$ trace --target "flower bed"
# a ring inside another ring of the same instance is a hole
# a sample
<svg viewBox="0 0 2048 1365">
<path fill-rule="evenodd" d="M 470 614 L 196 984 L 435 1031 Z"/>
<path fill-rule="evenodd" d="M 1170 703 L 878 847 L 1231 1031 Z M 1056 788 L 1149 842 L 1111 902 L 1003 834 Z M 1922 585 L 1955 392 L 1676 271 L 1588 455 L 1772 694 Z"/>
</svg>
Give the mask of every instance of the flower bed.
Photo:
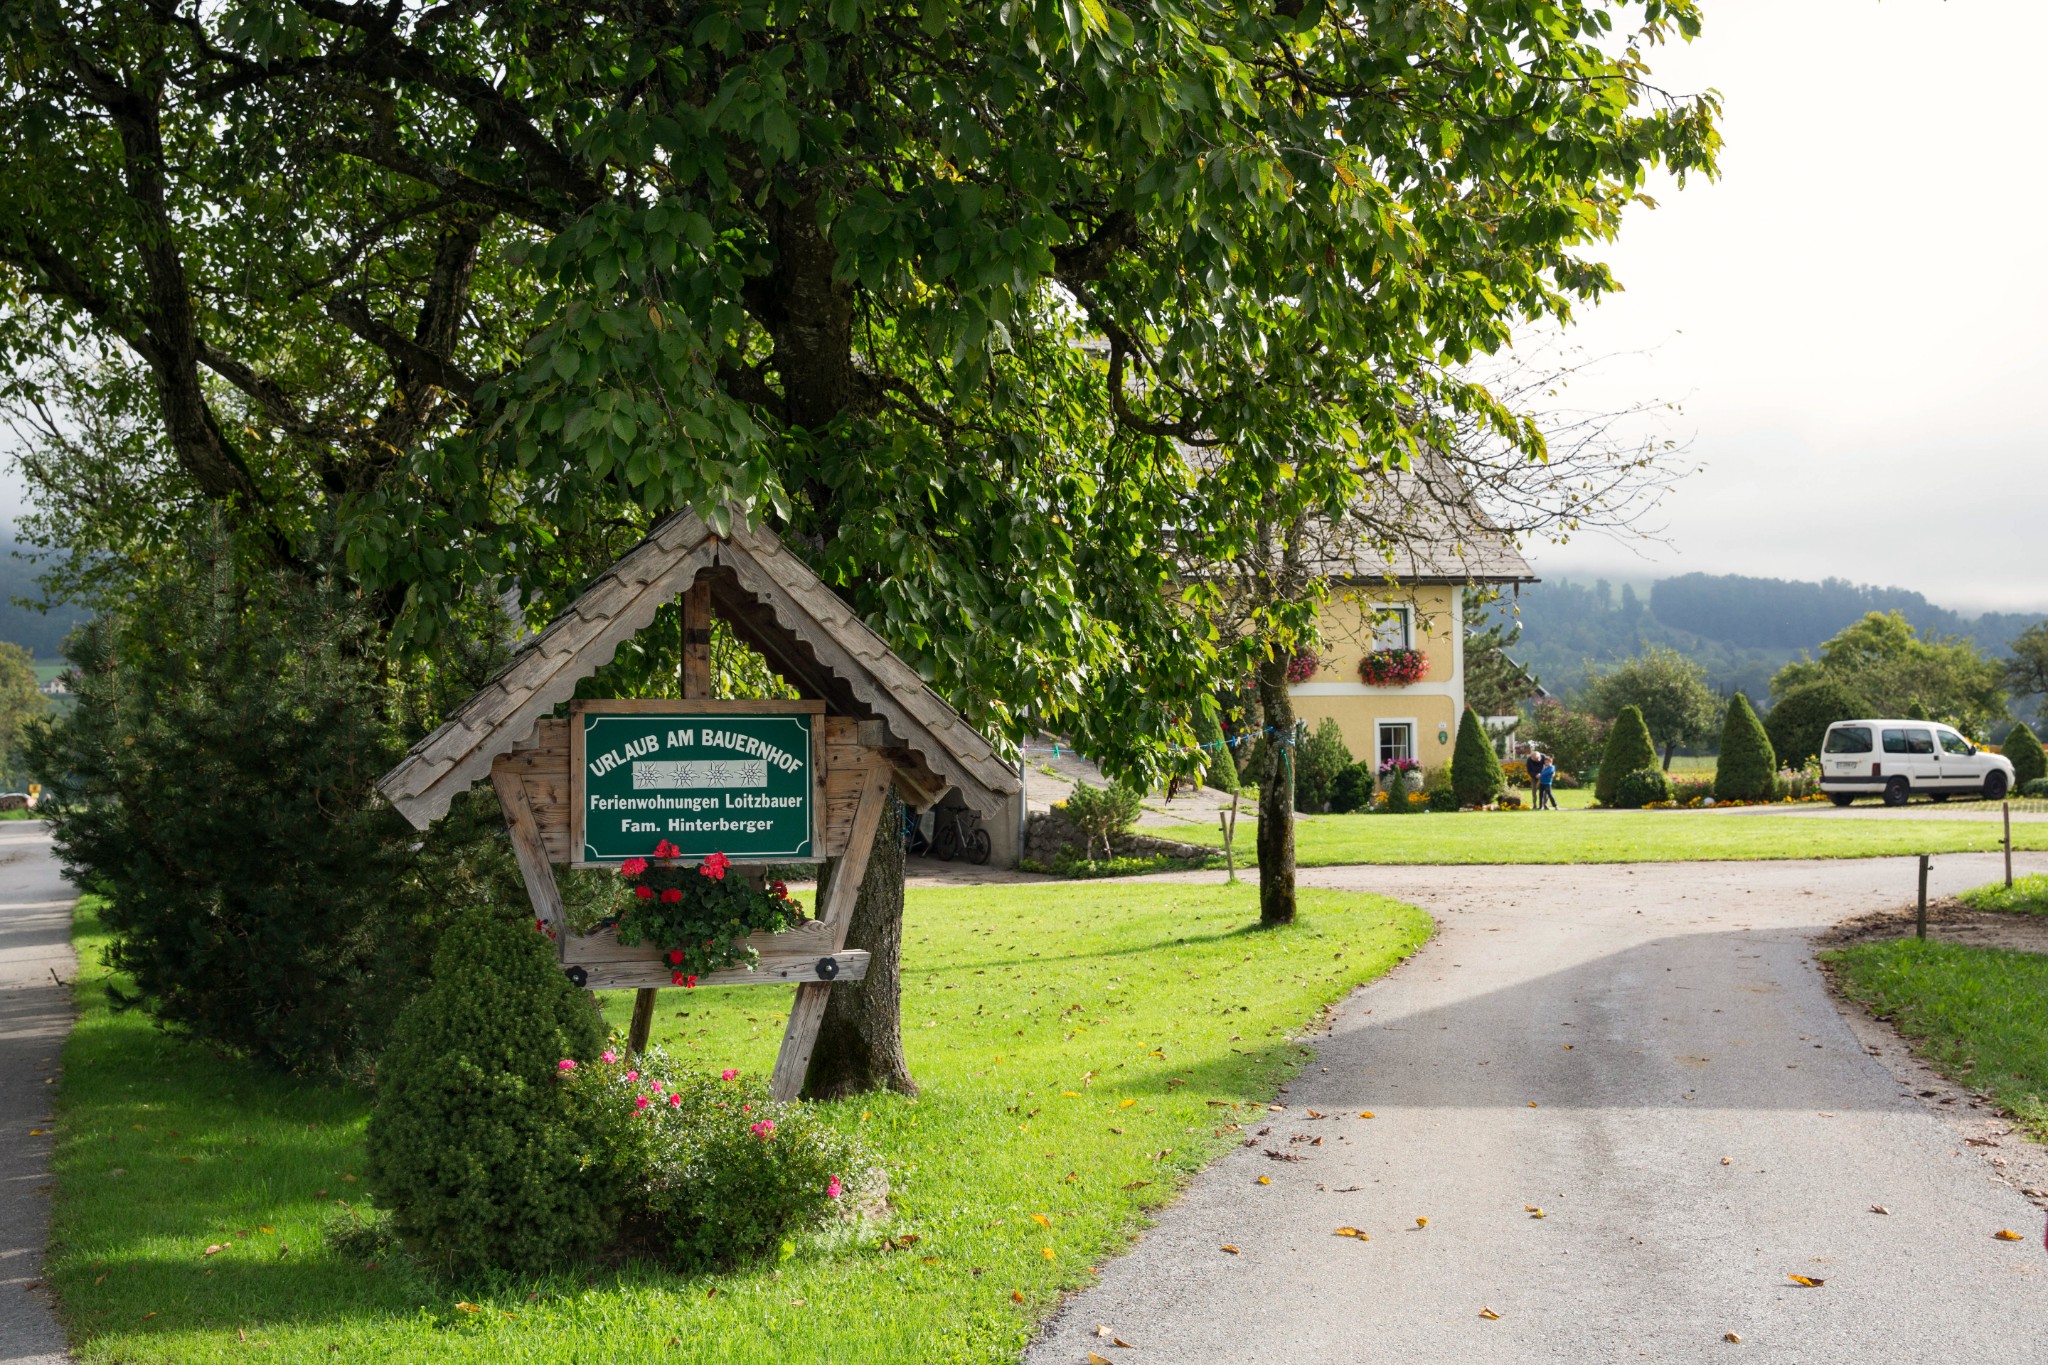
<svg viewBox="0 0 2048 1365">
<path fill-rule="evenodd" d="M 779 880 L 757 888 L 740 875 L 727 876 L 732 863 L 723 853 L 713 853 L 692 869 L 680 864 L 681 850 L 662 839 L 649 858 L 632 858 L 620 866 L 620 875 L 630 894 L 615 921 L 620 944 L 647 944 L 663 949 L 675 986 L 695 987 L 698 976 L 741 965 L 751 970 L 759 956 L 746 940 L 756 932 L 777 932 L 798 922 L 802 913 Z"/>
<path fill-rule="evenodd" d="M 1421 680 L 1427 671 L 1427 659 L 1416 649 L 1402 648 L 1370 651 L 1360 659 L 1358 670 L 1361 680 L 1369 686 L 1404 686 Z"/>
</svg>

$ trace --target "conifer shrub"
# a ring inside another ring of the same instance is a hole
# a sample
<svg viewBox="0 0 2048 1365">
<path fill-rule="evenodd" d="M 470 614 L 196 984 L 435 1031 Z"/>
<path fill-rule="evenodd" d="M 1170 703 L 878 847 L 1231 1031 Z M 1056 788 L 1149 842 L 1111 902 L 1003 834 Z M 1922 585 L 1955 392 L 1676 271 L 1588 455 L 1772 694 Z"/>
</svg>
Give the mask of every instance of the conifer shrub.
<svg viewBox="0 0 2048 1365">
<path fill-rule="evenodd" d="M 434 958 L 432 985 L 402 1010 L 377 1070 L 377 1097 L 367 1132 L 369 1188 L 379 1205 L 390 1210 L 393 1227 L 423 1265 L 442 1274 L 465 1275 L 495 1268 L 528 1273 L 558 1268 L 605 1247 L 618 1230 L 618 1194 L 605 1179 L 617 1138 L 571 1101 L 562 1083 L 563 1062 L 589 1063 L 604 1044 L 600 1015 L 562 973 L 548 940 L 530 923 L 476 913 L 447 929 Z"/>
<path fill-rule="evenodd" d="M 1636 768 L 1626 773 L 1616 782 L 1612 804 L 1616 809 L 1631 810 L 1640 809 L 1651 804 L 1672 801 L 1673 795 L 1670 780 L 1660 767 L 1653 765 Z"/>
<path fill-rule="evenodd" d="M 2023 722 L 2014 726 L 2001 744 L 2001 752 L 2013 765 L 2013 787 L 2023 791 L 2028 784 L 2048 777 L 2048 754 L 2044 754 L 2042 744 L 2030 727 Z"/>
<path fill-rule="evenodd" d="M 1375 786 L 1375 776 L 1370 764 L 1362 761 L 1351 765 L 1340 772 L 1331 787 L 1330 809 L 1334 813 L 1353 813 L 1366 809 L 1371 803 Z"/>
<path fill-rule="evenodd" d="M 1216 790 L 1235 792 L 1239 790 L 1239 777 L 1234 754 L 1226 742 L 1216 710 L 1213 704 L 1202 706 L 1196 728 L 1199 741 L 1203 746 L 1204 772 L 1203 783 Z"/>
<path fill-rule="evenodd" d="M 1624 706 L 1615 719 L 1599 764 L 1595 785 L 1596 800 L 1603 806 L 1615 806 L 1619 782 L 1630 774 L 1645 768 L 1662 768 L 1654 743 L 1639 707 Z"/>
<path fill-rule="evenodd" d="M 1452 787 L 1461 806 L 1485 806 L 1495 801 L 1506 787 L 1506 779 L 1485 726 L 1475 710 L 1467 706 L 1459 723 L 1452 759 Z"/>
<path fill-rule="evenodd" d="M 2048 778 L 2035 779 L 2020 786 L 2018 790 L 2019 795 L 2032 799 L 2048 799 Z"/>
<path fill-rule="evenodd" d="M 1324 717 L 1312 733 L 1296 745 L 1296 778 L 1295 797 L 1297 809 L 1308 812 L 1321 812 L 1330 805 L 1333 785 L 1340 773 L 1353 765 L 1353 757 L 1343 739 L 1341 728 L 1334 718 Z"/>
<path fill-rule="evenodd" d="M 1872 708 L 1867 699 L 1844 683 L 1825 678 L 1791 687 L 1775 700 L 1763 722 L 1778 763 L 1799 768 L 1818 755 L 1827 729 L 1833 722 L 1870 716 Z"/>
<path fill-rule="evenodd" d="M 1777 758 L 1765 728 L 1745 695 L 1737 692 L 1730 698 L 1724 718 L 1713 795 L 1720 801 L 1766 801 L 1775 798 L 1777 783 Z"/>
</svg>

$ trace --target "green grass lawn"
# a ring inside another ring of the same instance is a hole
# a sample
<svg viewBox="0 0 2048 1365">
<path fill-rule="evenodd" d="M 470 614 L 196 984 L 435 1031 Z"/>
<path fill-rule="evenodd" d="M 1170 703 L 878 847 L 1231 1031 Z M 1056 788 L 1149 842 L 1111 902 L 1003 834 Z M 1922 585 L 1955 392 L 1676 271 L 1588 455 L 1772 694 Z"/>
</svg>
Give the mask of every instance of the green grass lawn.
<svg viewBox="0 0 2048 1365">
<path fill-rule="evenodd" d="M 2038 1139 L 2048 1140 L 2048 954 L 1973 947 L 1910 938 L 1857 945 L 1825 954 L 1845 992 L 1891 1022 L 1940 1071 L 1959 1082 L 1988 1091 Z"/>
<path fill-rule="evenodd" d="M 1299 817 L 1296 836 L 1297 860 L 1303 866 L 1358 864 L 1539 864 L 1858 857 L 1992 850 L 1999 847 L 2000 827 L 1987 821 L 1882 821 L 1717 813 L 1709 811 L 1563 811 L 1556 812 L 1514 811 Z M 2013 825 L 2015 849 L 2048 850 L 2048 824 L 2026 823 Z M 1235 841 L 1239 859 L 1249 863 L 1256 843 L 1252 822 L 1242 816 Z M 1218 830 L 1190 825 L 1176 837 L 1221 848 Z"/>
<path fill-rule="evenodd" d="M 100 929 L 87 902 L 77 919 L 79 1024 L 67 1045 L 58 1108 L 54 1244 L 48 1269 L 82 1361 L 870 1362 L 1013 1361 L 1060 1292 L 1076 1288 L 1201 1166 L 1235 1141 L 1234 1131 L 1309 1054 L 1286 1038 L 1355 985 L 1382 973 L 1425 941 L 1431 925 L 1422 912 L 1376 896 L 1305 891 L 1298 925 L 1260 933 L 1252 886 L 1078 885 L 913 890 L 906 915 L 903 1018 L 907 1050 L 921 1097 L 871 1096 L 825 1107 L 887 1163 L 894 1193 L 890 1221 L 808 1239 L 792 1260 L 721 1277 L 683 1278 L 641 1266 L 568 1271 L 548 1281 L 431 1284 L 397 1256 L 369 1265 L 323 1246 L 322 1224 L 367 1200 L 360 1182 L 367 1101 L 358 1091 L 288 1081 L 159 1032 L 142 1014 L 109 1009 Z M 710 1068 L 771 1066 L 791 988 L 664 991 L 656 1039 Z M 623 1028 L 631 997 L 607 997 L 607 1016 Z"/>
<path fill-rule="evenodd" d="M 2048 915 L 2048 875 L 2036 874 L 2017 877 L 2009 888 L 2001 881 L 1963 892 L 1959 898 L 1969 907 L 1980 910 L 2036 915 Z"/>
</svg>

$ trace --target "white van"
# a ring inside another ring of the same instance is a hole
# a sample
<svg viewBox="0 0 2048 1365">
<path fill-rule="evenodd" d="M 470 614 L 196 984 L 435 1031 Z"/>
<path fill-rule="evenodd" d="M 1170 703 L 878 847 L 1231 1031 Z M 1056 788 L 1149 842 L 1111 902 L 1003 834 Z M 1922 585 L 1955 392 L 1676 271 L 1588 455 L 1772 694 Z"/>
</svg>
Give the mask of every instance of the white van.
<svg viewBox="0 0 2048 1365">
<path fill-rule="evenodd" d="M 1859 796 L 1881 796 L 1886 805 L 1901 806 L 1916 792 L 1939 802 L 1954 794 L 2001 800 L 2013 787 L 2013 765 L 2003 756 L 1984 752 L 1949 726 L 1927 721 L 1877 719 L 1839 721 L 1829 726 L 1822 745 L 1820 787 L 1839 806 L 1847 806 Z"/>
</svg>

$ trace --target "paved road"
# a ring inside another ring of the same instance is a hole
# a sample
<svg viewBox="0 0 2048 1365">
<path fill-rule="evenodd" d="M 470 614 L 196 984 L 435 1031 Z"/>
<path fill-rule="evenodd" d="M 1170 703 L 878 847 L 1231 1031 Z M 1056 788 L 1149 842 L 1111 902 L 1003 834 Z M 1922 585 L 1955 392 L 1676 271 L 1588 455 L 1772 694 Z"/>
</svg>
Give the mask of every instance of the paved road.
<svg viewBox="0 0 2048 1365">
<path fill-rule="evenodd" d="M 2048 1360 L 2048 1265 L 2042 1212 L 2000 1174 L 2038 1159 L 2038 1150 L 1967 1145 L 2003 1131 L 1961 1097 L 1946 1111 L 1914 1092 L 1935 1087 L 1871 1024 L 1861 1038 L 1828 998 L 1809 946 L 1816 928 L 1911 897 L 1912 862 L 1882 861 L 1588 867 L 1328 868 L 1304 875 L 1305 883 L 1389 892 L 1433 911 L 1441 935 L 1401 970 L 1348 1000 L 1314 1063 L 1265 1121 L 1272 1133 L 1206 1171 L 1140 1244 L 1064 1308 L 1026 1358 L 1033 1365 L 1084 1361 L 1090 1348 L 1123 1363 L 1751 1361 L 1880 1364 Z M 1989 880 L 1991 857 L 1936 859 L 1937 894 Z M 1105 1349 L 1095 1325 L 1106 1324 L 1135 1349 Z M 1297 1164 L 1266 1159 L 1273 1146 L 1305 1155 Z M 1820 1289 L 1793 1286 L 1788 1272 L 1826 1280 Z M 1331 1235 L 1340 1225 L 1363 1229 L 1369 1242 Z"/>
<path fill-rule="evenodd" d="M 47 832 L 39 822 L 0 822 L 0 1365 L 55 1365 L 69 1359 L 45 1289 L 24 1289 L 38 1280 L 48 1221 L 48 1165 L 51 1137 L 29 1136 L 31 1129 L 47 1129 L 59 1048 L 72 1020 L 69 996 L 52 978 L 53 971 L 68 983 L 73 973 L 69 912 L 76 895 L 50 854 Z"/>
</svg>

